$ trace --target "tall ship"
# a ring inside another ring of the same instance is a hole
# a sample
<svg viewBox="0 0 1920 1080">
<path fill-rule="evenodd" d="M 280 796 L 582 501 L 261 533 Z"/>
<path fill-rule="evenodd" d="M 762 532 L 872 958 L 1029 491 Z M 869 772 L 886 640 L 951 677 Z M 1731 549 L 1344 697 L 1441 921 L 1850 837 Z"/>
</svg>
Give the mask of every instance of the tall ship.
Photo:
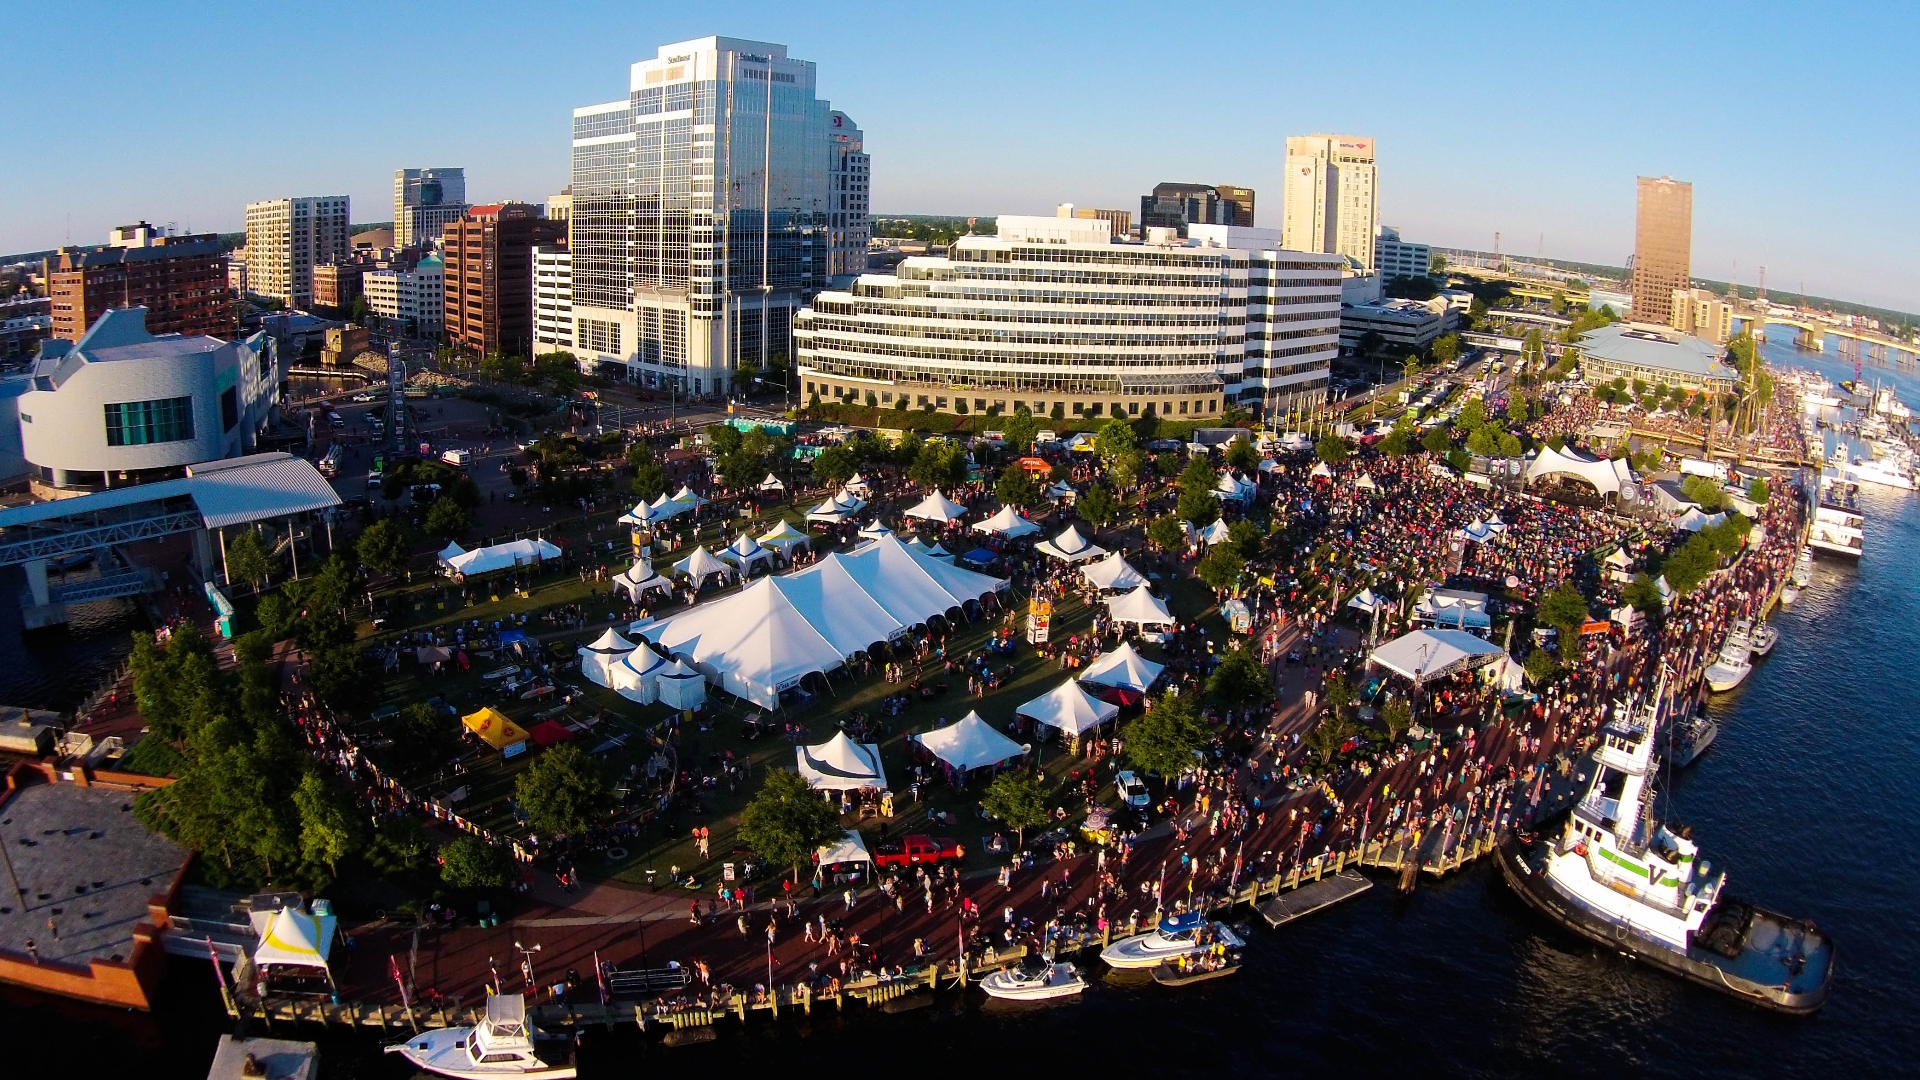
<svg viewBox="0 0 1920 1080">
<path fill-rule="evenodd" d="M 1823 479 L 1807 541 L 1809 547 L 1815 550 L 1858 559 L 1863 551 L 1864 516 L 1857 503 L 1857 486 L 1847 482 L 1842 476 L 1827 474 Z"/>
<path fill-rule="evenodd" d="M 1504 878 L 1529 905 L 1568 930 L 1696 982 L 1775 1011 L 1806 1015 L 1826 1002 L 1834 967 L 1835 945 L 1813 922 L 1781 916 L 1728 895 L 1725 874 L 1702 857 L 1688 827 L 1664 823 L 1657 814 L 1653 767 L 1660 713 L 1657 694 L 1653 703 L 1637 709 L 1617 704 L 1593 759 L 1593 780 L 1557 838 L 1513 833 L 1500 842 L 1499 859 Z"/>
</svg>

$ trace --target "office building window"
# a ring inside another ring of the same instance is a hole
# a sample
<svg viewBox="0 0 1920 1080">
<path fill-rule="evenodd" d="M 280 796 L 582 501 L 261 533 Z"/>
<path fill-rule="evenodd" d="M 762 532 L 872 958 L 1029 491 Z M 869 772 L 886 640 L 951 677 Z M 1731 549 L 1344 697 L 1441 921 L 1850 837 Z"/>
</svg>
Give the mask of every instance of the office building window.
<svg viewBox="0 0 1920 1080">
<path fill-rule="evenodd" d="M 237 388 L 230 387 L 222 393 L 221 404 L 223 432 L 231 432 L 239 420 L 239 413 L 237 401 Z"/>
<path fill-rule="evenodd" d="M 104 405 L 107 440 L 108 446 L 131 446 L 190 440 L 195 438 L 191 396 L 178 398 L 142 402 L 112 403 Z"/>
</svg>

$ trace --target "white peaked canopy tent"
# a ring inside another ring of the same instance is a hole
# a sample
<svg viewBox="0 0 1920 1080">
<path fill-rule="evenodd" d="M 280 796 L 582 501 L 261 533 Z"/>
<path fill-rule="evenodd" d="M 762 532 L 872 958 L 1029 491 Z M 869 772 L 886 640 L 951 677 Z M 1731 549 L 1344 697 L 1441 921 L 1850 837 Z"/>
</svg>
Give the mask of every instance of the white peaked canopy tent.
<svg viewBox="0 0 1920 1080">
<path fill-rule="evenodd" d="M 1373 479 L 1370 474 L 1363 473 L 1356 480 L 1354 485 L 1357 489 L 1366 490 L 1378 490 L 1378 485 Z"/>
<path fill-rule="evenodd" d="M 1617 547 L 1605 557 L 1604 561 L 1610 566 L 1621 569 L 1630 568 L 1633 564 L 1633 557 L 1626 552 L 1625 547 Z"/>
<path fill-rule="evenodd" d="M 756 541 L 744 531 L 720 554 L 719 558 L 737 564 L 743 574 L 751 571 L 755 563 L 761 563 L 769 567 L 773 564 L 774 552 Z"/>
<path fill-rule="evenodd" d="M 450 541 L 448 545 L 437 554 L 437 558 L 441 564 L 446 564 L 464 554 L 465 550 L 456 543 Z"/>
<path fill-rule="evenodd" d="M 624 657 L 635 650 L 636 646 L 609 627 L 601 636 L 580 651 L 580 670 L 588 680 L 602 687 L 612 687 L 612 670 Z"/>
<path fill-rule="evenodd" d="M 1310 477 L 1317 478 L 1332 478 L 1332 470 L 1326 461 L 1319 461 L 1310 471 Z"/>
<path fill-rule="evenodd" d="M 288 907 L 272 911 L 252 912 L 249 917 L 259 941 L 252 958 L 256 970 L 263 970 L 270 965 L 318 968 L 332 981 L 328 962 L 338 919 L 332 914 L 313 915 Z"/>
<path fill-rule="evenodd" d="M 1095 558 L 1106 553 L 1106 549 L 1097 546 L 1079 532 L 1076 525 L 1070 525 L 1061 533 L 1052 539 L 1038 543 L 1034 548 L 1052 557 L 1071 563 L 1075 563 Z"/>
<path fill-rule="evenodd" d="M 855 830 L 846 830 L 840 839 L 821 846 L 816 853 L 818 863 L 821 867 L 853 863 L 866 863 L 871 873 L 873 860 L 861 834 Z"/>
<path fill-rule="evenodd" d="M 1369 660 L 1418 684 L 1489 664 L 1507 655 L 1503 649 L 1468 632 L 1456 629 L 1426 629 L 1412 632 L 1376 648 L 1369 656 Z"/>
<path fill-rule="evenodd" d="M 745 589 L 629 630 L 686 660 L 727 691 L 769 709 L 777 707 L 780 692 L 798 684 L 807 674 L 833 671 L 854 654 L 891 639 L 937 615 L 945 615 L 1006 586 L 1001 579 L 955 567 L 908 548 L 894 536 L 871 542 L 853 553 L 834 553 L 795 573 L 761 578 Z"/>
<path fill-rule="evenodd" d="M 1123 643 L 1119 647 L 1104 654 L 1079 676 L 1080 681 L 1099 685 L 1124 688 L 1144 693 L 1150 688 L 1165 670 L 1164 666 L 1147 660 L 1134 649 L 1131 643 Z"/>
<path fill-rule="evenodd" d="M 808 541 L 807 535 L 797 529 L 783 518 L 775 528 L 758 538 L 759 543 L 769 548 L 777 549 L 784 554 L 789 553 L 792 548 L 806 545 Z"/>
<path fill-rule="evenodd" d="M 1003 508 L 993 516 L 972 526 L 974 531 L 1014 538 L 1019 538 L 1040 532 L 1040 527 L 1018 513 L 1011 506 Z"/>
<path fill-rule="evenodd" d="M 1108 554 L 1106 558 L 1081 567 L 1081 573 L 1096 587 L 1105 590 L 1128 590 L 1147 584 L 1147 579 L 1128 563 L 1118 551 Z"/>
<path fill-rule="evenodd" d="M 622 657 L 611 668 L 609 686 L 622 696 L 641 704 L 650 704 L 658 699 L 657 677 L 664 671 L 676 670 L 679 665 L 647 647 L 638 647 Z"/>
<path fill-rule="evenodd" d="M 642 558 L 635 560 L 631 566 L 613 579 L 615 586 L 625 592 L 633 603 L 639 603 L 644 594 L 650 591 L 658 591 L 671 594 L 672 588 L 671 582 L 654 571 L 649 560 Z"/>
<path fill-rule="evenodd" d="M 1027 752 L 1027 747 L 1014 741 L 990 726 L 975 712 L 970 712 L 961 721 L 942 728 L 909 736 L 958 773 L 994 765 Z"/>
<path fill-rule="evenodd" d="M 1370 588 L 1364 588 L 1348 601 L 1345 606 L 1365 612 L 1370 615 L 1377 609 L 1385 606 L 1388 602 L 1374 595 Z"/>
<path fill-rule="evenodd" d="M 895 535 L 894 531 L 876 519 L 860 529 L 857 535 L 864 539 L 878 539 Z"/>
<path fill-rule="evenodd" d="M 939 560 L 951 566 L 954 557 L 952 553 L 945 550 L 943 546 L 936 542 L 932 546 L 919 549 L 923 554 L 932 559 Z"/>
<path fill-rule="evenodd" d="M 1074 679 L 1068 679 L 1053 690 L 1020 706 L 1015 713 L 1038 723 L 1058 728 L 1067 735 L 1077 736 L 1118 716 L 1119 707 L 1090 696 Z"/>
<path fill-rule="evenodd" d="M 695 668 L 676 661 L 668 667 L 661 669 L 655 677 L 656 698 L 658 702 L 674 709 L 690 709 L 698 707 L 705 702 L 707 684 L 704 675 Z"/>
<path fill-rule="evenodd" d="M 1044 496 L 1050 501 L 1077 498 L 1078 493 L 1072 486 L 1063 481 L 1057 481 L 1046 489 Z"/>
<path fill-rule="evenodd" d="M 1617 494 L 1625 487 L 1636 482 L 1626 460 L 1596 459 L 1571 449 L 1556 451 L 1549 445 L 1543 445 L 1527 467 L 1524 476 L 1525 482 L 1531 484 L 1535 479 L 1560 475 L 1572 475 L 1589 483 L 1603 496 Z"/>
<path fill-rule="evenodd" d="M 1226 541 L 1230 538 L 1230 530 L 1224 519 L 1216 519 L 1213 523 L 1198 532 L 1197 539 L 1205 545 L 1210 546 Z"/>
<path fill-rule="evenodd" d="M 545 559 L 558 558 L 562 553 L 558 547 L 542 539 L 524 539 L 472 550 L 448 560 L 446 564 L 452 573 L 469 576 L 503 569 L 536 564 Z"/>
<path fill-rule="evenodd" d="M 690 509 L 696 508 L 707 504 L 707 500 L 700 497 L 684 484 L 672 497 L 672 501 L 685 506 Z"/>
<path fill-rule="evenodd" d="M 949 523 L 960 520 L 965 516 L 966 508 L 944 496 L 941 490 L 936 489 L 913 507 L 904 512 L 905 517 L 943 523 Z"/>
<path fill-rule="evenodd" d="M 702 586 L 707 578 L 716 574 L 723 576 L 734 569 L 731 565 L 715 556 L 702 545 L 696 547 L 691 554 L 673 564 L 675 572 L 689 576 L 696 587 Z"/>
<path fill-rule="evenodd" d="M 1675 529 L 1690 532 L 1699 532 L 1706 528 L 1717 525 L 1726 520 L 1726 514 L 1723 512 L 1710 515 L 1704 513 L 1697 507 L 1690 507 L 1686 512 L 1673 518 L 1671 523 Z"/>
<path fill-rule="evenodd" d="M 846 490 L 865 496 L 870 494 L 870 488 L 866 479 L 856 472 L 848 481 L 845 486 Z"/>
<path fill-rule="evenodd" d="M 1245 501 L 1254 497 L 1258 490 L 1256 485 L 1240 477 L 1237 473 L 1227 472 L 1221 475 L 1213 493 L 1219 498 L 1236 501 Z"/>
<path fill-rule="evenodd" d="M 1142 585 L 1129 592 L 1107 598 L 1110 617 L 1117 622 L 1127 622 L 1151 626 L 1173 626 L 1175 621 L 1164 602 L 1152 594 L 1148 586 Z"/>
<path fill-rule="evenodd" d="M 784 483 L 777 478 L 772 472 L 769 472 L 764 480 L 759 483 L 758 488 L 763 491 L 781 491 L 785 489 Z"/>
<path fill-rule="evenodd" d="M 1504 529 L 1497 529 L 1486 522 L 1476 520 L 1457 530 L 1455 535 L 1478 544 L 1485 544 L 1491 542 Z"/>
<path fill-rule="evenodd" d="M 1264 458 L 1258 463 L 1257 470 L 1262 473 L 1270 473 L 1278 471 L 1282 468 L 1278 462 L 1271 458 Z"/>
<path fill-rule="evenodd" d="M 823 744 L 795 747 L 798 773 L 816 789 L 843 790 L 870 788 L 884 789 L 888 786 L 878 745 L 854 743 L 843 730 Z"/>
<path fill-rule="evenodd" d="M 617 519 L 617 523 L 634 526 L 642 526 L 671 515 L 663 510 L 657 510 L 645 501 L 640 501 L 630 511 Z"/>
<path fill-rule="evenodd" d="M 865 500 L 860 498 L 849 489 L 844 487 L 831 498 L 814 507 L 807 515 L 808 521 L 819 521 L 837 524 L 846 520 L 866 506 Z"/>
</svg>

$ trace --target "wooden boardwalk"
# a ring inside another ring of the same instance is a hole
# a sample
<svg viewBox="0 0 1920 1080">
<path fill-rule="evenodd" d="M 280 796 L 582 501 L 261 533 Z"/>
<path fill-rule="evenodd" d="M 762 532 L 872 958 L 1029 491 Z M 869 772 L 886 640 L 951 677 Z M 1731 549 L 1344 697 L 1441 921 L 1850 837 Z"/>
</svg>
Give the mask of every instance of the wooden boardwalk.
<svg viewBox="0 0 1920 1080">
<path fill-rule="evenodd" d="M 1272 928 L 1276 929 L 1290 922 L 1361 894 L 1373 886 L 1372 880 L 1352 869 L 1338 871 L 1334 876 L 1278 896 L 1260 905 L 1256 909 Z"/>
</svg>

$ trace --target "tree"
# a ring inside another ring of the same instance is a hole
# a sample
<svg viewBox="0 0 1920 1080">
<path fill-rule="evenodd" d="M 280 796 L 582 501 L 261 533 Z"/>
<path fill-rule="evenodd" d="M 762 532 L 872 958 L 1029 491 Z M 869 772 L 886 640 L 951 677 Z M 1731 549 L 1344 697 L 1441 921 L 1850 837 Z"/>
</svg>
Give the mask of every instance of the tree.
<svg viewBox="0 0 1920 1080">
<path fill-rule="evenodd" d="M 1235 705 L 1271 702 L 1274 698 L 1270 676 L 1265 666 L 1246 645 L 1229 651 L 1209 678 L 1206 691 L 1217 700 L 1229 705 Z"/>
<path fill-rule="evenodd" d="M 1552 654 L 1543 649 L 1535 649 L 1528 656 L 1523 667 L 1529 681 L 1536 686 L 1556 678 L 1562 670 L 1562 665 Z"/>
<path fill-rule="evenodd" d="M 852 477 L 857 470 L 857 463 L 851 451 L 844 444 L 826 448 L 813 459 L 813 474 L 830 485 L 837 485 L 843 483 Z"/>
<path fill-rule="evenodd" d="M 229 583 L 245 582 L 256 591 L 271 570 L 270 556 L 267 546 L 256 531 L 247 529 L 225 544 L 225 559 Z"/>
<path fill-rule="evenodd" d="M 1397 457 L 1410 453 L 1415 445 L 1415 436 L 1416 430 L 1411 420 L 1407 416 L 1402 415 L 1379 444 L 1382 452 L 1390 456 Z"/>
<path fill-rule="evenodd" d="M 797 881 L 800 866 L 822 845 L 839 837 L 842 831 L 839 816 L 834 806 L 797 773 L 776 768 L 770 770 L 761 788 L 740 814 L 739 836 L 754 852 L 769 863 L 790 865 Z"/>
<path fill-rule="evenodd" d="M 1482 399 L 1476 398 L 1464 403 L 1455 425 L 1470 434 L 1479 431 L 1487 422 L 1485 403 Z"/>
<path fill-rule="evenodd" d="M 1025 468 L 1016 464 L 1008 467 L 1002 471 L 995 485 L 995 494 L 1002 505 L 1023 509 L 1037 504 L 1042 498 L 1039 486 Z"/>
<path fill-rule="evenodd" d="M 1446 257 L 1442 254 L 1435 253 L 1430 256 L 1430 261 L 1429 272 L 1433 275 L 1441 275 L 1446 271 L 1448 264 Z"/>
<path fill-rule="evenodd" d="M 1036 778 L 1025 772 L 1004 772 L 994 778 L 981 799 L 982 810 L 1015 829 L 1019 844 L 1024 845 L 1025 828 L 1041 826 L 1052 819 L 1043 787 Z"/>
<path fill-rule="evenodd" d="M 1748 501 L 1760 505 L 1765 505 L 1769 500 L 1770 494 L 1766 479 L 1757 477 L 1749 485 L 1747 496 Z"/>
<path fill-rule="evenodd" d="M 352 825 L 317 770 L 307 770 L 292 795 L 300 821 L 300 843 L 302 856 L 308 863 L 324 863 L 331 872 L 337 872 L 337 862 L 352 849 L 353 837 Z"/>
<path fill-rule="evenodd" d="M 364 565 L 379 573 L 397 574 L 406 568 L 408 548 L 402 529 L 391 518 L 381 518 L 363 532 L 355 545 L 355 551 Z"/>
<path fill-rule="evenodd" d="M 507 861 L 501 850 L 475 836 L 461 836 L 440 849 L 440 876 L 445 883 L 454 888 L 483 890 L 504 888 L 509 881 Z"/>
<path fill-rule="evenodd" d="M 712 450 L 717 457 L 724 457 L 740 449 L 744 440 L 744 433 L 730 424 L 714 424 L 704 429 L 704 434 Z"/>
<path fill-rule="evenodd" d="M 968 466 L 965 451 L 943 439 L 927 441 L 919 447 L 906 471 L 909 478 L 930 489 L 952 487 L 966 482 Z"/>
<path fill-rule="evenodd" d="M 515 782 L 515 802 L 527 814 L 531 825 L 536 831 L 550 835 L 575 834 L 586 831 L 611 803 L 606 782 L 594 760 L 572 743 L 562 743 L 540 753 Z"/>
<path fill-rule="evenodd" d="M 1461 341 L 1457 333 L 1450 332 L 1436 339 L 1430 349 L 1431 354 L 1436 361 L 1443 364 L 1451 364 L 1458 359 Z"/>
<path fill-rule="evenodd" d="M 1117 458 L 1138 449 L 1139 439 L 1130 422 L 1120 416 L 1109 420 L 1100 428 L 1095 437 L 1094 448 L 1096 455 L 1104 462 L 1110 463 Z"/>
<path fill-rule="evenodd" d="M 1227 543 L 1241 559 L 1249 561 L 1261 555 L 1262 535 L 1259 528 L 1252 521 L 1240 520 L 1230 524 Z"/>
<path fill-rule="evenodd" d="M 1324 699 L 1329 708 L 1336 712 L 1343 710 L 1353 703 L 1354 695 L 1352 684 L 1345 674 L 1337 671 L 1325 678 L 1324 687 Z"/>
<path fill-rule="evenodd" d="M 1570 580 L 1564 580 L 1542 600 L 1538 610 L 1538 621 L 1543 624 L 1560 628 L 1564 640 L 1571 640 L 1578 635 L 1580 626 L 1587 621 L 1589 615 L 1588 600 Z"/>
<path fill-rule="evenodd" d="M 1141 450 L 1135 450 L 1119 456 L 1107 464 L 1107 476 L 1114 484 L 1123 489 L 1132 487 L 1143 476 L 1147 462 L 1146 455 Z"/>
<path fill-rule="evenodd" d="M 1178 514 L 1160 516 L 1149 524 L 1146 531 L 1147 539 L 1162 551 L 1172 551 L 1177 549 L 1185 542 L 1185 533 Z"/>
<path fill-rule="evenodd" d="M 1039 424 L 1028 407 L 1021 404 L 1002 426 L 1002 432 L 1008 444 L 1016 455 L 1026 454 L 1030 449 L 1039 429 Z"/>
<path fill-rule="evenodd" d="M 1623 599 L 1626 604 L 1646 615 L 1651 616 L 1661 612 L 1664 606 L 1657 583 L 1646 572 L 1641 572 L 1623 589 Z"/>
<path fill-rule="evenodd" d="M 1089 489 L 1076 503 L 1077 514 L 1097 528 L 1103 528 L 1117 518 L 1120 508 L 1119 500 L 1105 484 L 1095 483 Z"/>
<path fill-rule="evenodd" d="M 466 510 L 449 495 L 442 494 L 430 505 L 425 522 L 426 531 L 435 536 L 450 540 L 465 534 L 473 525 Z"/>
<path fill-rule="evenodd" d="M 1235 585 L 1245 567 L 1245 560 L 1230 544 L 1218 543 L 1209 548 L 1205 556 L 1201 558 L 1195 570 L 1200 579 L 1216 592 L 1224 592 Z"/>
<path fill-rule="evenodd" d="M 388 746 L 377 751 L 387 769 L 403 776 L 435 768 L 449 761 L 461 751 L 458 723 L 422 702 L 406 706 L 382 727 L 389 741 Z"/>
<path fill-rule="evenodd" d="M 1247 473 L 1257 469 L 1260 459 L 1258 454 L 1250 442 L 1243 439 L 1235 439 L 1229 444 L 1225 454 L 1225 462 L 1229 466 Z"/>
<path fill-rule="evenodd" d="M 1210 736 L 1200 721 L 1190 697 L 1165 694 L 1153 700 L 1146 712 L 1127 726 L 1123 732 L 1125 757 L 1139 768 L 1171 779 L 1196 766 L 1195 752 L 1205 746 Z"/>
<path fill-rule="evenodd" d="M 1338 708 L 1332 708 L 1321 715 L 1316 725 L 1304 740 L 1310 754 L 1319 766 L 1323 769 L 1331 765 L 1341 752 L 1347 741 L 1354 733 L 1353 725 Z"/>
<path fill-rule="evenodd" d="M 283 594 L 276 592 L 262 596 L 256 606 L 255 613 L 257 621 L 270 638 L 277 641 L 286 637 L 293 629 L 296 613 L 292 604 Z"/>
<path fill-rule="evenodd" d="M 1528 399 L 1522 394 L 1516 391 L 1511 394 L 1507 414 L 1509 424 L 1516 427 L 1528 422 L 1530 418 L 1530 411 Z"/>
<path fill-rule="evenodd" d="M 1447 429 L 1443 424 L 1431 429 L 1421 440 L 1421 446 L 1426 450 L 1437 455 L 1445 455 L 1451 448 L 1451 441 Z"/>
<path fill-rule="evenodd" d="M 1326 435 L 1318 440 L 1315 447 L 1316 457 L 1331 466 L 1343 463 L 1351 453 L 1351 446 L 1346 440 L 1336 435 Z"/>
<path fill-rule="evenodd" d="M 1384 703 L 1377 714 L 1383 728 L 1391 740 L 1398 742 L 1411 727 L 1412 713 L 1410 705 L 1403 699 L 1395 698 Z"/>
</svg>

